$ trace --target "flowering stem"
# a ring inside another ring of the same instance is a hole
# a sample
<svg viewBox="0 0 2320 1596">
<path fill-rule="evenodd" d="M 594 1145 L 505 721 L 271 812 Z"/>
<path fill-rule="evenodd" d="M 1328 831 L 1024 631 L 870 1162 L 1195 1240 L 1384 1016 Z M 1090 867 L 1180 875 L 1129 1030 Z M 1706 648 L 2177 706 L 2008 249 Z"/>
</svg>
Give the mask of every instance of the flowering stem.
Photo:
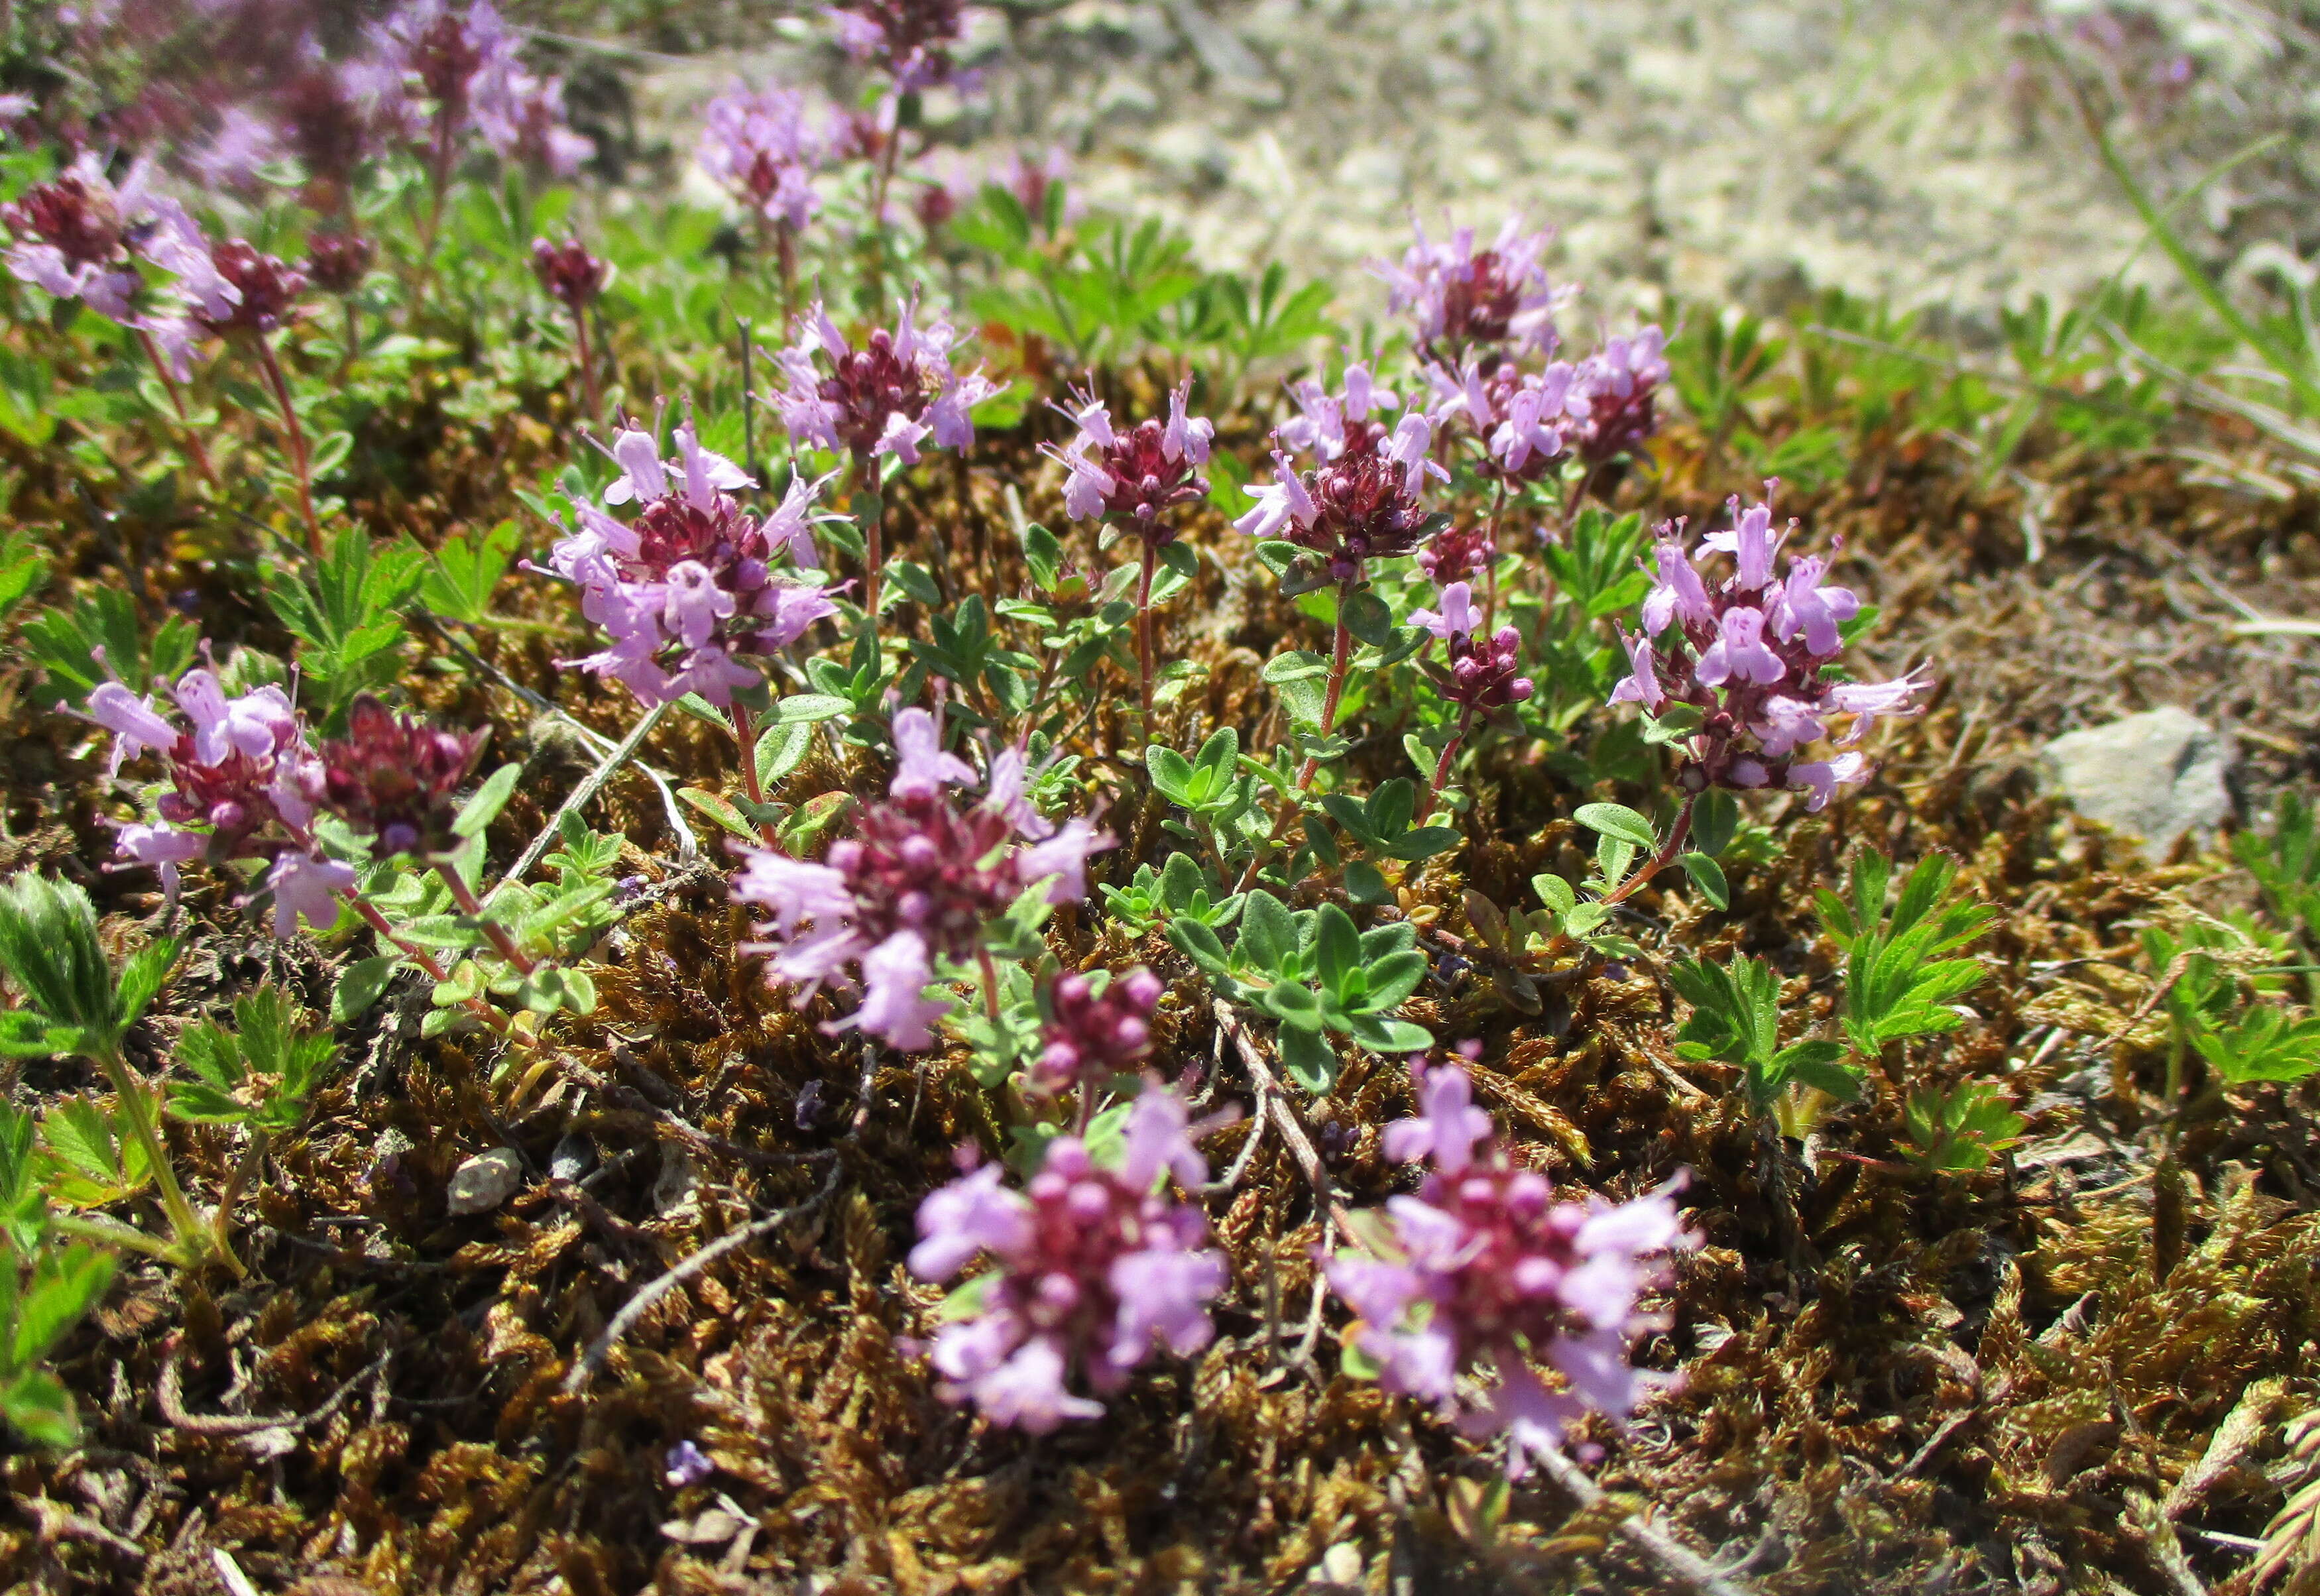
<svg viewBox="0 0 2320 1596">
<path fill-rule="evenodd" d="M 155 1179 L 157 1192 L 186 1264 L 199 1264 L 213 1249 L 210 1236 L 196 1215 L 178 1183 L 153 1113 L 153 1101 L 144 1082 L 115 1045 L 109 1047 L 96 1058 L 115 1094 L 119 1114 L 145 1155 Z M 215 1250 L 238 1277 L 247 1273 L 220 1237 Z"/>
<path fill-rule="evenodd" d="M 587 415 L 592 425 L 603 416 L 603 406 L 585 308 L 577 304 L 571 307 L 575 331 L 575 349 L 583 380 Z"/>
<path fill-rule="evenodd" d="M 879 595 L 884 560 L 882 528 L 883 503 L 874 485 L 865 494 L 862 484 L 875 481 L 869 455 L 856 453 L 849 487 L 849 501 L 867 496 L 869 505 L 863 516 L 863 530 L 865 542 L 864 581 L 865 586 L 865 612 L 875 628 L 879 612 Z"/>
<path fill-rule="evenodd" d="M 1418 813 L 1418 821 L 1422 824 L 1432 813 L 1446 781 L 1453 759 L 1471 730 L 1476 714 L 1475 706 L 1469 704 L 1464 707 L 1459 721 L 1438 759 L 1424 800 Z"/>
<path fill-rule="evenodd" d="M 1001 1011 L 998 974 L 992 957 L 987 948 L 977 948 L 977 954 L 980 968 L 982 990 L 987 1018 L 996 1026 L 1001 1018 Z"/>
<path fill-rule="evenodd" d="M 449 973 L 430 952 L 399 935 L 377 908 L 356 893 L 344 894 L 350 904 L 379 937 L 439 984 L 450 980 Z M 512 1030 L 503 1014 L 478 995 L 467 1000 L 465 1006 L 493 1029 L 510 1040 L 526 1039 Z"/>
<path fill-rule="evenodd" d="M 1507 498 L 1507 481 L 1502 476 L 1498 483 L 1493 503 L 1487 523 L 1484 543 L 1485 568 L 1484 595 L 1479 637 L 1487 637 L 1491 633 L 1495 613 L 1500 522 Z"/>
<path fill-rule="evenodd" d="M 1659 850 L 1643 864 L 1631 876 L 1600 900 L 1605 904 L 1618 903 L 1642 888 L 1657 872 L 1674 860 L 1687 840 L 1696 794 L 1687 793 L 1672 826 L 1667 839 Z"/>
<path fill-rule="evenodd" d="M 528 977 L 535 973 L 538 964 L 518 947 L 504 928 L 485 917 L 485 908 L 473 891 L 447 858 L 438 857 L 431 862 L 440 876 L 445 881 L 463 914 L 476 920 L 495 949 L 522 976 Z"/>
<path fill-rule="evenodd" d="M 295 408 L 290 389 L 268 336 L 260 332 L 255 340 L 260 364 L 285 421 L 303 515 L 305 521 L 311 552 L 318 564 L 324 558 L 323 539 L 312 493 L 309 449 Z"/>
<path fill-rule="evenodd" d="M 1358 584 L 1349 581 L 1340 583 L 1332 662 L 1319 735 L 1325 738 L 1333 731 L 1349 664 L 1352 638 L 1346 618 L 1350 602 Z M 1301 812 L 1301 804 L 1291 803 L 1278 815 L 1264 848 L 1255 851 L 1234 891 L 1246 892 L 1254 882 L 1266 849 L 1279 842 L 1292 818 Z M 1309 791 L 1320 762 L 1318 755 L 1309 756 L 1300 770 L 1294 787 L 1300 795 Z"/>
<path fill-rule="evenodd" d="M 1352 639 L 1347 618 L 1351 601 L 1358 584 L 1349 581 L 1339 584 L 1332 660 L 1319 735 L 1325 738 L 1332 733 L 1342 697 L 1349 664 Z M 1296 784 L 1300 793 L 1309 789 L 1320 764 L 1318 755 L 1310 756 L 1301 767 Z"/>
<path fill-rule="evenodd" d="M 886 209 L 889 191 L 896 162 L 902 131 L 899 123 L 887 137 L 881 153 L 874 197 L 874 248 L 872 282 L 876 313 L 883 318 L 886 308 L 885 271 L 888 245 Z"/>
<path fill-rule="evenodd" d="M 745 793 L 751 804 L 763 808 L 766 799 L 755 754 L 757 734 L 748 710 L 737 698 L 730 706 L 734 733 L 739 748 Z M 770 821 L 760 820 L 755 821 L 762 838 L 769 847 L 777 845 L 777 833 Z"/>
<path fill-rule="evenodd" d="M 171 402 L 184 433 L 187 455 L 206 485 L 213 491 L 219 488 L 219 481 L 198 431 L 191 425 L 182 394 L 150 335 L 141 328 L 137 330 L 137 336 Z"/>
<path fill-rule="evenodd" d="M 1152 715 L 1154 686 L 1153 676 L 1154 638 L 1150 596 L 1155 576 L 1156 545 L 1147 537 L 1142 540 L 1141 563 L 1137 597 L 1137 639 L 1141 706 L 1147 733 Z"/>
</svg>

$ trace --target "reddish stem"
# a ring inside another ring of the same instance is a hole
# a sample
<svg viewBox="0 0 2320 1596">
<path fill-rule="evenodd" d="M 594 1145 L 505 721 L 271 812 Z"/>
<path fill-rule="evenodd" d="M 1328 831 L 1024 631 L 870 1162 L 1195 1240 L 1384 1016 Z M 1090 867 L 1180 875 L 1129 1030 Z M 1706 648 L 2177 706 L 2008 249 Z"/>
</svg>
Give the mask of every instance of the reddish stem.
<svg viewBox="0 0 2320 1596">
<path fill-rule="evenodd" d="M 1458 723 L 1439 757 L 1423 803 L 1418 812 L 1418 820 L 1421 823 L 1430 816 L 1437 803 L 1441 791 L 1445 784 L 1452 762 L 1465 737 L 1470 733 L 1476 713 L 1475 707 L 1470 704 L 1464 707 Z"/>
<path fill-rule="evenodd" d="M 538 964 L 520 948 L 503 928 L 485 917 L 485 907 L 449 859 L 438 858 L 432 861 L 439 875 L 445 881 L 463 914 L 478 921 L 494 948 L 520 975 L 528 977 L 535 973 Z"/>
<path fill-rule="evenodd" d="M 1152 716 L 1154 687 L 1154 645 L 1151 594 L 1155 574 L 1156 546 L 1147 538 L 1142 540 L 1141 563 L 1137 599 L 1137 640 L 1139 676 L 1140 701 L 1147 736 Z"/>
<path fill-rule="evenodd" d="M 449 974 L 430 953 L 398 935 L 379 910 L 357 893 L 348 893 L 346 899 L 378 936 L 439 984 L 449 980 Z M 492 1029 L 505 1037 L 512 1034 L 504 1016 L 481 997 L 469 997 L 464 1005 Z"/>
<path fill-rule="evenodd" d="M 571 307 L 575 328 L 576 355 L 583 379 L 588 422 L 593 424 L 603 417 L 603 407 L 585 306 L 575 304 Z"/>
<path fill-rule="evenodd" d="M 1625 882 L 1600 901 L 1606 904 L 1618 903 L 1639 890 L 1663 868 L 1674 860 L 1687 839 L 1696 794 L 1687 794 L 1672 826 L 1668 838 L 1657 852 Z"/>
<path fill-rule="evenodd" d="M 302 426 L 296 414 L 286 379 L 268 336 L 261 332 L 255 338 L 261 367 L 273 392 L 285 424 L 303 515 L 306 525 L 311 552 L 318 564 L 324 558 L 323 539 L 312 493 L 309 449 Z"/>
<path fill-rule="evenodd" d="M 766 798 L 754 756 L 757 738 L 752 719 L 747 708 L 737 699 L 730 707 L 736 740 L 739 748 L 745 791 L 751 804 L 763 807 Z M 777 833 L 770 821 L 757 821 L 757 824 L 763 839 L 769 848 L 777 845 Z"/>
<path fill-rule="evenodd" d="M 175 409 L 184 434 L 188 457 L 207 485 L 214 492 L 220 487 L 219 480 L 197 431 L 191 424 L 181 391 L 150 334 L 140 328 L 136 330 L 137 336 Z"/>
</svg>

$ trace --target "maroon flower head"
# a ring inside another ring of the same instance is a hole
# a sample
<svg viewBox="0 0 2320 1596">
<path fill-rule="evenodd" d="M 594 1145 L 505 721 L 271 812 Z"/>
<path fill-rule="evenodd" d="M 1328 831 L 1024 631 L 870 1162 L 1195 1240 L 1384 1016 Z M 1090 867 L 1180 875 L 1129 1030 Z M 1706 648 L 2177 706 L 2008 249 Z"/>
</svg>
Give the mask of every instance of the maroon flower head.
<svg viewBox="0 0 2320 1596">
<path fill-rule="evenodd" d="M 1534 682 L 1519 674 L 1520 633 L 1509 625 L 1500 629 L 1491 639 L 1479 640 L 1471 634 L 1455 636 L 1448 644 L 1450 662 L 1449 680 L 1440 685 L 1445 698 L 1484 712 L 1529 699 L 1534 690 Z"/>
<path fill-rule="evenodd" d="M 1418 551 L 1415 559 L 1419 568 L 1440 587 L 1482 576 L 1488 567 L 1491 553 L 1490 535 L 1485 525 L 1480 523 L 1445 530 L 1429 547 Z"/>
<path fill-rule="evenodd" d="M 369 239 L 354 232 L 318 232 L 309 239 L 305 273 L 316 287 L 334 295 L 348 295 L 358 286 L 375 258 L 375 246 Z"/>
<path fill-rule="evenodd" d="M 371 120 L 350 93 L 339 72 L 318 66 L 299 75 L 282 93 L 280 127 L 286 144 L 312 179 L 342 187 L 376 145 Z"/>
<path fill-rule="evenodd" d="M 0 219 L 19 237 L 28 235 L 59 250 L 69 266 L 109 265 L 121 256 L 123 242 L 121 219 L 110 195 L 70 171 L 50 182 L 30 188 L 19 200 L 0 207 Z"/>
<path fill-rule="evenodd" d="M 593 256 L 576 238 L 557 244 L 544 239 L 535 239 L 532 248 L 532 266 L 536 276 L 550 296 L 576 312 L 596 300 L 611 279 L 611 265 Z"/>
<path fill-rule="evenodd" d="M 489 730 L 457 732 L 436 729 L 412 716 L 395 713 L 367 694 L 356 698 L 349 712 L 348 737 L 322 744 L 319 770 L 310 776 L 313 801 L 372 838 L 373 857 L 383 859 L 404 853 L 433 855 L 449 851 L 457 843 L 451 829 L 458 806 L 453 794 L 471 767 Z"/>
<path fill-rule="evenodd" d="M 858 59 L 868 60 L 891 75 L 898 90 L 905 92 L 937 86 L 952 78 L 956 68 L 950 52 L 963 32 L 964 7 L 960 0 L 849 0 L 829 13 L 842 46 Z"/>
<path fill-rule="evenodd" d="M 961 809 L 939 793 L 913 790 L 865 808 L 852 836 L 831 846 L 827 864 L 844 875 L 857 904 L 853 919 L 864 939 L 875 943 L 902 929 L 917 933 L 933 954 L 960 959 L 972 957 L 985 923 L 1010 905 L 1024 885 L 1003 854 L 1016 832 L 1006 816 L 985 805 Z"/>
<path fill-rule="evenodd" d="M 1031 1072 L 1032 1089 L 1042 1093 L 1058 1093 L 1075 1084 L 1101 1083 L 1113 1075 L 1128 1073 L 1151 1051 L 1151 1014 L 1165 988 L 1149 971 L 1138 967 L 1110 982 L 1099 997 L 1086 975 L 1075 973 L 1060 975 L 1048 989 L 1051 1017 L 1045 1029 L 1046 1045 Z"/>
<path fill-rule="evenodd" d="M 211 295 L 193 306 L 193 316 L 209 331 L 222 335 L 240 331 L 269 332 L 283 324 L 308 284 L 305 276 L 276 258 L 264 254 L 242 239 L 231 239 L 213 247 L 210 258 L 216 277 L 240 295 L 230 306 Z"/>
</svg>

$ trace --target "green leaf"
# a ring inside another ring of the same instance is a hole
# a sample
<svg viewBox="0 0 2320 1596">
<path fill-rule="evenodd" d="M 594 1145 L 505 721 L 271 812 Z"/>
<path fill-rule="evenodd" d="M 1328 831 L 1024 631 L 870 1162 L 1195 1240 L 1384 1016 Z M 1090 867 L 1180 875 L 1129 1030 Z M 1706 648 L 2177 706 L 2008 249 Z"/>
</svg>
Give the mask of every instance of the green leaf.
<svg viewBox="0 0 2320 1596">
<path fill-rule="evenodd" d="M 1657 849 L 1658 839 L 1650 822 L 1635 811 L 1618 804 L 1599 803 L 1580 806 L 1573 817 L 1581 825 L 1646 852 Z"/>
<path fill-rule="evenodd" d="M 1201 970 L 1210 976 L 1224 976 L 1229 966 L 1225 948 L 1214 930 L 1196 919 L 1178 918 L 1170 922 L 1166 933 L 1170 941 Z"/>
<path fill-rule="evenodd" d="M 98 1047 L 110 1047 L 119 1034 L 115 977 L 101 945 L 94 905 L 81 886 L 25 873 L 0 884 L 0 969 L 51 1027 L 78 1029 Z"/>
<path fill-rule="evenodd" d="M 1426 956 L 1413 949 L 1386 954 L 1370 960 L 1366 966 L 1366 987 L 1362 1006 L 1373 1011 L 1383 1011 L 1400 1004 L 1421 985 L 1429 967 Z"/>
<path fill-rule="evenodd" d="M 1385 603 L 1366 587 L 1354 594 L 1346 606 L 1345 618 L 1347 630 L 1362 641 L 1381 648 L 1389 647 L 1392 641 L 1392 615 Z"/>
<path fill-rule="evenodd" d="M 770 793 L 777 784 L 802 763 L 811 749 L 815 735 L 813 724 L 803 721 L 784 722 L 778 720 L 761 732 L 755 753 L 760 787 Z"/>
<path fill-rule="evenodd" d="M 135 951 L 124 961 L 116 988 L 114 1002 L 114 1029 L 122 1032 L 140 1019 L 163 986 L 176 963 L 180 946 L 174 939 L 161 938 Z"/>
<path fill-rule="evenodd" d="M 1319 975 L 1322 987 L 1346 1003 L 1353 1003 L 1360 994 L 1355 978 L 1364 974 L 1358 929 L 1345 911 L 1334 902 L 1325 902 L 1318 911 L 1315 945 Z"/>
<path fill-rule="evenodd" d="M 1405 832 L 1385 850 L 1388 857 L 1397 860 L 1410 862 L 1421 861 L 1455 848 L 1464 840 L 1464 833 L 1454 827 L 1427 826 Z"/>
<path fill-rule="evenodd" d="M 492 821 L 496 818 L 514 793 L 522 768 L 520 763 L 510 762 L 497 768 L 462 806 L 452 822 L 453 834 L 462 838 L 481 837 Z"/>
<path fill-rule="evenodd" d="M 1345 865 L 1344 882 L 1348 897 L 1356 903 L 1375 904 L 1388 902 L 1392 893 L 1383 876 L 1374 866 L 1366 862 L 1357 860 Z"/>
<path fill-rule="evenodd" d="M 1698 851 L 1712 858 L 1720 856 L 1730 844 L 1737 830 L 1740 816 L 1738 803 L 1730 792 L 1720 787 L 1710 787 L 1698 795 L 1692 803 L 1690 837 Z"/>
<path fill-rule="evenodd" d="M 1363 1046 L 1373 1051 L 1386 1053 L 1406 1053 L 1421 1051 L 1432 1047 L 1435 1039 L 1432 1032 L 1424 1027 L 1407 1020 L 1364 1014 L 1350 1015 L 1349 1034 Z"/>
<path fill-rule="evenodd" d="M 488 624 L 498 619 L 490 612 L 490 601 L 521 546 L 521 533 L 516 521 L 504 520 L 487 531 L 449 535 L 431 557 L 417 587 L 420 599 L 430 611 L 448 619 L 472 625 Z"/>
<path fill-rule="evenodd" d="M 9 1338 L 8 1366 L 22 1371 L 46 1356 L 101 1297 L 113 1278 L 114 1267 L 113 1257 L 87 1246 L 76 1244 L 59 1251 L 43 1251 L 20 1294 L 15 1321 Z M 0 1257 L 0 1268 L 14 1267 L 9 1260 Z"/>
<path fill-rule="evenodd" d="M 23 1370 L 0 1384 L 0 1419 L 36 1445 L 62 1449 L 78 1441 L 80 1430 L 74 1405 L 68 1392 L 54 1377 L 41 1370 Z"/>
<path fill-rule="evenodd" d="M 1279 1063 L 1292 1080 L 1316 1097 L 1325 1095 L 1332 1089 L 1341 1063 L 1321 1032 L 1284 1026 L 1278 1033 Z"/>
<path fill-rule="evenodd" d="M 1299 937 L 1290 911 L 1271 893 L 1257 889 L 1246 894 L 1241 920 L 1240 945 L 1255 965 L 1268 971 L 1279 971 L 1299 945 Z"/>
<path fill-rule="evenodd" d="M 1681 855 L 1679 860 L 1702 895 L 1719 911 L 1730 907 L 1729 887 L 1722 869 L 1714 857 L 1706 852 L 1693 851 Z"/>
<path fill-rule="evenodd" d="M 721 795 L 699 787 L 686 786 L 676 790 L 679 799 L 728 831 L 755 844 L 762 840 L 757 828 L 727 799 Z"/>
<path fill-rule="evenodd" d="M 1155 789 L 1171 802 L 1187 808 L 1194 806 L 1192 790 L 1193 766 L 1183 755 L 1162 745 L 1153 744 L 1146 748 L 1146 763 Z"/>
<path fill-rule="evenodd" d="M 836 694 L 799 694 L 776 701 L 769 724 L 782 726 L 811 724 L 829 720 L 847 712 L 853 707 L 849 699 Z"/>
<path fill-rule="evenodd" d="M 1531 885 L 1545 905 L 1559 916 L 1568 914 L 1577 902 L 1575 892 L 1570 883 L 1556 875 L 1542 874 L 1531 877 Z"/>
<path fill-rule="evenodd" d="M 1258 1001 L 1267 1012 L 1289 1026 L 1317 1032 L 1322 1029 L 1323 1020 L 1320 1002 L 1310 988 L 1296 981 L 1283 980 L 1275 982 L 1258 994 Z"/>
</svg>

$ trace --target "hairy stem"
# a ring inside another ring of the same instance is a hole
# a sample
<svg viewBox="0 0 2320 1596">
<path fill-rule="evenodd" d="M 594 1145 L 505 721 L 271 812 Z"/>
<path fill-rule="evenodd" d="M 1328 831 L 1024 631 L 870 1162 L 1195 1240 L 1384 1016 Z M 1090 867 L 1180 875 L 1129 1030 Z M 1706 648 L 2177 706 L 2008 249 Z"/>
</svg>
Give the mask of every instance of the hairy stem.
<svg viewBox="0 0 2320 1596">
<path fill-rule="evenodd" d="M 302 513 L 306 526 L 310 549 L 318 565 L 324 558 L 322 535 L 312 493 L 310 450 L 295 407 L 290 388 L 268 335 L 261 333 L 255 338 L 260 366 L 283 415 L 291 451 L 293 470 L 296 480 Z"/>
<path fill-rule="evenodd" d="M 1623 901 L 1643 887 L 1663 868 L 1674 860 L 1687 839 L 1697 794 L 1687 793 L 1672 826 L 1667 839 L 1661 848 L 1624 882 L 1600 900 L 1607 904 L 1614 904 Z"/>
<path fill-rule="evenodd" d="M 738 699 L 730 706 L 734 732 L 739 749 L 745 793 L 751 804 L 762 807 L 766 802 L 755 753 L 758 734 L 748 711 Z M 770 821 L 757 820 L 756 823 L 763 839 L 769 848 L 777 845 L 777 831 Z"/>
<path fill-rule="evenodd" d="M 603 410 L 601 394 L 585 307 L 575 304 L 572 308 L 576 340 L 576 357 L 582 375 L 588 420 L 593 424 L 602 419 Z"/>
<path fill-rule="evenodd" d="M 191 424 L 182 393 L 150 335 L 140 328 L 137 330 L 137 337 L 169 398 L 183 433 L 187 455 L 206 485 L 213 491 L 219 489 L 220 482 L 199 433 Z"/>
<path fill-rule="evenodd" d="M 449 859 L 440 857 L 431 861 L 439 875 L 445 881 L 463 915 L 476 920 L 495 949 L 521 975 L 528 977 L 537 970 L 537 962 L 516 945 L 505 929 L 486 917 L 485 907 Z"/>
<path fill-rule="evenodd" d="M 148 1158 L 159 1200 L 185 1264 L 198 1264 L 213 1252 L 239 1276 L 247 1273 L 219 1234 L 214 1239 L 196 1215 L 177 1180 L 154 1115 L 153 1099 L 143 1081 L 115 1044 L 96 1058 L 115 1094 L 119 1113 Z"/>
<path fill-rule="evenodd" d="M 1138 585 L 1137 595 L 1137 641 L 1139 679 L 1139 693 L 1144 721 L 1148 737 L 1153 708 L 1154 681 L 1154 645 L 1151 594 L 1155 580 L 1157 549 L 1148 538 L 1143 539 Z"/>
<path fill-rule="evenodd" d="M 1499 533 L 1501 517 L 1507 498 L 1507 481 L 1502 476 L 1498 482 L 1493 503 L 1486 526 L 1484 545 L 1485 570 L 1484 595 L 1481 624 L 1475 636 L 1487 639 L 1492 631 L 1497 597 L 1497 581 L 1496 569 L 1499 554 Z"/>
<path fill-rule="evenodd" d="M 1474 705 L 1464 706 L 1458 722 L 1438 759 L 1423 802 L 1418 812 L 1418 822 L 1422 824 L 1432 813 L 1446 782 L 1452 763 L 1464 739 L 1470 734 L 1476 714 Z"/>
<path fill-rule="evenodd" d="M 875 474 L 871 456 L 857 452 L 854 458 L 848 499 L 867 495 L 871 505 L 863 518 L 862 530 L 865 538 L 864 610 L 875 628 L 879 612 L 879 598 L 884 560 L 882 528 L 884 503 L 875 486 Z M 875 485 L 865 490 L 865 482 Z"/>
</svg>

